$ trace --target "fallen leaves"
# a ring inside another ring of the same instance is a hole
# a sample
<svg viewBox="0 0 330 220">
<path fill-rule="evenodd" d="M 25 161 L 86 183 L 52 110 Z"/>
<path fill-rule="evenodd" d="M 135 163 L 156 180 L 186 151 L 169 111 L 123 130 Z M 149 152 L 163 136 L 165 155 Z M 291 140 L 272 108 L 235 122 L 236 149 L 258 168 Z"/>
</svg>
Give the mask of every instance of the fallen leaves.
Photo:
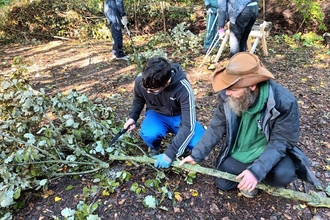
<svg viewBox="0 0 330 220">
<path fill-rule="evenodd" d="M 174 196 L 177 201 L 181 202 L 183 199 L 180 192 L 174 192 Z"/>
<path fill-rule="evenodd" d="M 55 193 L 54 192 L 53 190 L 45 190 L 41 196 L 43 198 L 47 198 Z"/>
<path fill-rule="evenodd" d="M 193 197 L 197 197 L 198 195 L 198 191 L 194 189 L 190 189 L 191 194 Z"/>
</svg>

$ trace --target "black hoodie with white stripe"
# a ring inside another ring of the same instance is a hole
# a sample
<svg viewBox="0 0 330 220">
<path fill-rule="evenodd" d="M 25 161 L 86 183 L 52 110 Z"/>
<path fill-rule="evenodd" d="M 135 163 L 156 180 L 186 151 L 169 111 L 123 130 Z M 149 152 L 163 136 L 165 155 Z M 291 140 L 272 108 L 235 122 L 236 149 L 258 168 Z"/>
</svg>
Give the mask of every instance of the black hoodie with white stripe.
<svg viewBox="0 0 330 220">
<path fill-rule="evenodd" d="M 129 116 L 136 122 L 138 119 L 145 105 L 146 105 L 146 111 L 150 109 L 158 113 L 168 116 L 172 116 L 181 115 L 181 122 L 179 130 L 177 134 L 173 139 L 171 145 L 170 143 L 164 153 L 173 161 L 174 159 L 182 154 L 192 138 L 194 134 L 194 130 L 196 122 L 196 117 L 194 95 L 193 90 L 180 65 L 176 63 L 172 65 L 172 73 L 170 85 L 157 95 L 149 93 L 141 86 L 142 76 L 140 73 L 135 80 L 133 105 Z"/>
</svg>

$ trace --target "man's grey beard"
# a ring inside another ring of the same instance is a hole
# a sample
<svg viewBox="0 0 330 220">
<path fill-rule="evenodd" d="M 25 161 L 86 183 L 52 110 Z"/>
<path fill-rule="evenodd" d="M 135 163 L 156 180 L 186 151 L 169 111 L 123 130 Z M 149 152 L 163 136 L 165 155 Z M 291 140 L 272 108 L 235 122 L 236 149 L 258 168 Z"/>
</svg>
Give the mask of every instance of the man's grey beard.
<svg viewBox="0 0 330 220">
<path fill-rule="evenodd" d="M 229 101 L 229 104 L 233 111 L 239 116 L 241 116 L 243 112 L 247 111 L 248 109 L 254 105 L 258 97 L 256 90 L 253 91 L 248 88 L 247 87 L 244 93 L 241 97 L 237 98 L 232 97 L 228 97 Z"/>
</svg>

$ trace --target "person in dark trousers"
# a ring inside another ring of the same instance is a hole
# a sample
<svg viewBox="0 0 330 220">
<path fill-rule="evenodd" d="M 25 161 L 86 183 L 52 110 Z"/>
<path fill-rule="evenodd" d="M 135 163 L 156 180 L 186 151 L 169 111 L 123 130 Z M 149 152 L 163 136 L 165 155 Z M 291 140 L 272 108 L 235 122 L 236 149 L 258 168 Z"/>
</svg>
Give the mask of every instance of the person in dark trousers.
<svg viewBox="0 0 330 220">
<path fill-rule="evenodd" d="M 204 132 L 204 128 L 196 121 L 194 94 L 193 90 L 180 65 L 176 63 L 170 64 L 168 60 L 162 57 L 154 57 L 149 60 L 143 69 L 142 73 L 137 76 L 135 80 L 133 105 L 128 119 L 124 125 L 125 130 L 127 127 L 129 132 L 135 128 L 135 123 L 139 118 L 142 111 L 146 105 L 146 110 L 145 117 L 141 125 L 140 134 L 145 143 L 149 148 L 149 156 L 157 159 L 154 166 L 160 168 L 168 168 L 174 159 L 182 155 L 187 150 L 191 150 L 195 145 Z M 161 154 L 160 149 L 161 142 L 167 133 L 175 134 L 171 143 L 167 147 L 165 151 Z"/>
<path fill-rule="evenodd" d="M 229 19 L 230 39 L 229 37 L 230 53 L 230 57 L 239 52 L 245 52 L 247 49 L 247 41 L 248 37 L 257 18 L 258 14 L 258 0 L 239 0 L 241 1 L 233 0 L 218 0 L 218 22 L 219 32 L 223 33 L 228 28 L 226 24 L 227 18 Z"/>
<path fill-rule="evenodd" d="M 297 177 L 319 186 L 321 185 L 319 181 L 309 169 L 309 161 L 305 154 L 297 147 L 300 129 L 299 120 L 299 107 L 296 99 L 291 92 L 273 80 L 274 76 L 262 64 L 256 55 L 245 52 L 240 52 L 233 56 L 225 67 L 216 70 L 213 79 L 213 88 L 216 92 L 220 91 L 217 96 L 219 103 L 215 110 L 213 117 L 203 136 L 193 149 L 191 155 L 183 159 L 179 164 L 190 163 L 198 163 L 207 156 L 218 143 L 223 143 L 220 147 L 216 168 L 218 170 L 236 175 L 239 183 L 219 178 L 214 179 L 217 187 L 222 190 L 239 189 L 243 195 L 250 198 L 256 195 L 258 191 L 255 187 L 259 181 L 274 187 L 284 187 Z"/>
<path fill-rule="evenodd" d="M 123 50 L 123 37 L 121 23 L 125 26 L 128 24 L 127 16 L 125 10 L 123 2 L 123 0 L 106 0 L 105 3 L 104 8 L 104 12 L 108 22 L 113 40 L 113 45 L 112 50 L 113 58 L 126 60 L 128 58 Z"/>
</svg>

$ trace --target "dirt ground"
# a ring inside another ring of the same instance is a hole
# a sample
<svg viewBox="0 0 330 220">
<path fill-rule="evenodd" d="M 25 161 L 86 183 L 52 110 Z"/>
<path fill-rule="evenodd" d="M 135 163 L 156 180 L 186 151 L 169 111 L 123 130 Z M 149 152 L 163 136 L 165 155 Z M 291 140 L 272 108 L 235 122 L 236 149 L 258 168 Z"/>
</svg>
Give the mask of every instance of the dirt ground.
<svg viewBox="0 0 330 220">
<path fill-rule="evenodd" d="M 106 197 L 99 193 L 90 198 L 91 201 L 99 201 L 99 207 L 96 213 L 103 219 L 221 219 L 225 220 L 236 219 L 269 219 L 273 220 L 292 219 L 330 219 L 330 210 L 325 208 L 316 208 L 308 206 L 302 202 L 269 195 L 261 190 L 253 200 L 242 197 L 237 190 L 225 192 L 219 191 L 214 184 L 214 178 L 209 176 L 198 174 L 192 185 L 182 183 L 182 177 L 169 169 L 166 173 L 170 188 L 174 188 L 181 193 L 183 199 L 175 204 L 166 199 L 163 205 L 167 207 L 168 211 L 160 209 L 148 209 L 143 206 L 142 200 L 149 192 L 142 196 L 130 191 L 131 184 L 136 181 L 142 184 L 143 180 L 155 171 L 151 167 L 141 166 L 127 167 L 124 162 L 113 162 L 108 173 L 124 169 L 132 173 L 132 179 L 124 184 L 120 185 L 114 193 Z M 73 88 L 88 95 L 90 99 L 116 97 L 117 101 L 108 103 L 115 111 L 118 119 L 124 121 L 130 109 L 133 96 L 133 81 L 138 72 L 136 65 L 131 65 L 124 61 L 111 60 L 111 42 L 97 40 L 81 42 L 77 41 L 54 40 L 49 42 L 39 43 L 34 41 L 24 44 L 8 45 L 0 47 L 0 64 L 1 74 L 6 74 L 10 69 L 12 59 L 16 56 L 24 56 L 27 63 L 31 83 L 34 89 L 44 88 L 49 95 L 59 92 L 63 92 Z M 291 48 L 271 35 L 268 39 L 269 56 L 263 56 L 260 43 L 256 52 L 264 64 L 274 75 L 276 81 L 284 85 L 295 95 L 299 102 L 301 117 L 301 136 L 299 145 L 310 158 L 312 171 L 318 176 L 325 188 L 330 182 L 329 162 L 330 146 L 329 142 L 330 134 L 330 98 L 329 94 L 330 84 L 330 73 L 329 68 L 330 56 L 323 47 L 317 49 L 308 47 L 296 49 Z M 92 176 L 84 176 L 79 179 L 65 177 L 53 181 L 49 188 L 54 191 L 53 195 L 43 199 L 40 192 L 31 191 L 25 193 L 25 206 L 14 215 L 16 220 L 41 220 L 58 218 L 62 219 L 61 212 L 65 207 L 75 209 L 78 202 L 83 199 L 83 187 L 98 184 L 92 182 Z M 197 117 L 202 125 L 207 126 L 211 118 L 217 102 L 211 86 L 211 79 L 213 71 L 207 69 L 209 63 L 199 67 L 204 55 L 198 55 L 191 58 L 193 64 L 185 65 L 184 70 L 194 89 L 195 94 Z M 296 180 L 287 188 L 302 192 L 317 191 L 312 185 Z M 213 168 L 218 153 L 214 151 L 200 165 Z M 228 49 L 227 47 L 217 65 L 224 65 L 228 59 Z M 129 39 L 125 37 L 125 49 L 129 52 Z M 75 186 L 71 191 L 64 189 L 69 185 Z M 199 196 L 193 196 L 191 190 L 196 190 Z M 63 198 L 58 202 L 53 201 L 56 196 Z M 180 60 L 180 57 L 170 57 L 174 60 Z"/>
<path fill-rule="evenodd" d="M 129 191 L 130 185 L 135 181 L 141 181 L 155 170 L 145 166 L 127 167 L 121 162 L 116 162 L 111 164 L 110 170 L 119 170 L 124 169 L 132 173 L 132 180 L 120 186 L 115 193 L 107 197 L 100 195 L 95 195 L 94 200 L 99 200 L 100 204 L 97 213 L 102 219 L 233 219 L 330 219 L 330 210 L 325 208 L 315 208 L 307 206 L 301 202 L 268 195 L 261 191 L 254 199 L 248 199 L 240 195 L 237 190 L 222 192 L 218 190 L 214 184 L 213 177 L 198 174 L 193 185 L 185 184 L 180 184 L 177 190 L 183 194 L 183 200 L 173 205 L 168 201 L 164 201 L 169 211 L 148 209 L 142 205 L 143 196 Z M 62 92 L 74 88 L 81 92 L 88 94 L 91 99 L 101 97 L 120 96 L 122 101 L 118 102 L 115 107 L 119 119 L 125 119 L 130 108 L 133 95 L 133 81 L 137 72 L 136 65 L 129 65 L 124 61 L 110 60 L 111 54 L 111 42 L 105 41 L 73 42 L 63 41 L 52 41 L 47 43 L 23 45 L 9 45 L 1 48 L 2 73 L 6 73 L 9 69 L 12 58 L 19 55 L 24 56 L 27 62 L 32 85 L 35 89 L 44 88 L 50 95 L 56 92 Z M 256 52 L 269 70 L 274 73 L 277 82 L 281 83 L 292 91 L 299 101 L 301 113 L 301 138 L 299 144 L 311 159 L 312 169 L 326 187 L 329 181 L 329 171 L 326 167 L 329 161 L 329 139 L 330 135 L 329 124 L 329 92 L 330 78 L 329 65 L 330 59 L 323 48 L 317 52 L 308 48 L 295 51 L 284 45 L 277 45 L 273 38 L 269 38 L 269 56 L 263 56 L 260 44 Z M 60 212 L 66 207 L 75 209 L 77 203 L 82 197 L 82 187 L 93 185 L 89 176 L 84 176 L 77 180 L 67 177 L 56 180 L 49 186 L 55 193 L 47 198 L 42 198 L 39 192 L 26 192 L 26 205 L 16 213 L 15 219 L 52 219 L 56 216 L 61 218 Z M 207 125 L 211 117 L 216 103 L 215 94 L 212 90 L 210 79 L 213 71 L 207 69 L 208 64 L 199 68 L 203 55 L 193 58 L 196 64 L 184 67 L 184 69 L 195 91 L 197 116 L 202 125 Z M 288 186 L 291 189 L 306 192 L 316 189 L 309 184 L 298 180 Z M 175 187 L 181 177 L 169 170 L 167 173 L 171 187 Z M 217 154 L 213 151 L 207 159 L 200 164 L 212 168 Z M 228 50 L 226 50 L 218 65 L 225 63 L 228 59 Z M 69 184 L 75 187 L 71 191 L 64 190 Z M 59 196 L 63 199 L 59 202 L 53 201 L 55 196 Z M 192 196 L 191 189 L 197 190 L 198 196 Z"/>
</svg>

